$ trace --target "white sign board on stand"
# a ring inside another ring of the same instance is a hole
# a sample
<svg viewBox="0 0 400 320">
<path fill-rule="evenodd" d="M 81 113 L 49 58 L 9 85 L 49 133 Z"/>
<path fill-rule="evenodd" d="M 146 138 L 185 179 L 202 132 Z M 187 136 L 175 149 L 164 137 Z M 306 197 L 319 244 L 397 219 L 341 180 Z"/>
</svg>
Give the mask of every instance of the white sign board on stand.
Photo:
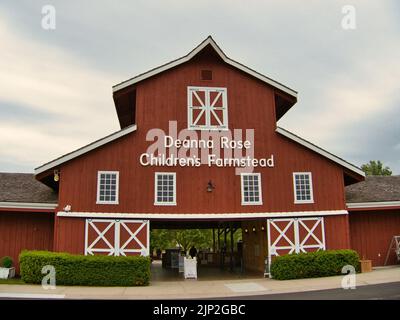
<svg viewBox="0 0 400 320">
<path fill-rule="evenodd" d="M 197 279 L 197 259 L 195 258 L 189 259 L 185 257 L 184 260 L 184 275 L 185 279 Z"/>
</svg>

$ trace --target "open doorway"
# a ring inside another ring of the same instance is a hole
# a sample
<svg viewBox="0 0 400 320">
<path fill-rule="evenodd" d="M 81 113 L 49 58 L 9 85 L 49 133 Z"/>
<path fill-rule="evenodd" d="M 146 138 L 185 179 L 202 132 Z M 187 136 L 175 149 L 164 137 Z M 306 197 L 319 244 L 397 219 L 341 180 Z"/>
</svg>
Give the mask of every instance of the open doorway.
<svg viewBox="0 0 400 320">
<path fill-rule="evenodd" d="M 233 221 L 227 222 L 198 221 L 194 222 L 176 221 L 153 221 L 151 225 L 150 248 L 150 254 L 152 258 L 152 281 L 163 281 L 184 279 L 182 267 L 179 262 L 179 256 L 189 256 L 196 257 L 197 263 L 197 280 L 230 279 L 241 278 L 248 275 L 244 271 L 242 232 L 241 223 Z"/>
</svg>

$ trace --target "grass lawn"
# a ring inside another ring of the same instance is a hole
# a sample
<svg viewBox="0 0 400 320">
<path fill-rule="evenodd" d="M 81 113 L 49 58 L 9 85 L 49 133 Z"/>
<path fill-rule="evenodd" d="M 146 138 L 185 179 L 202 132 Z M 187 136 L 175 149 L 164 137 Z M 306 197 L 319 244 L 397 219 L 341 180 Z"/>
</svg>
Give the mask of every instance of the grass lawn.
<svg viewBox="0 0 400 320">
<path fill-rule="evenodd" d="M 3 284 L 25 284 L 25 282 L 23 282 L 21 278 L 13 278 L 9 279 L 0 279 L 0 285 Z"/>
</svg>

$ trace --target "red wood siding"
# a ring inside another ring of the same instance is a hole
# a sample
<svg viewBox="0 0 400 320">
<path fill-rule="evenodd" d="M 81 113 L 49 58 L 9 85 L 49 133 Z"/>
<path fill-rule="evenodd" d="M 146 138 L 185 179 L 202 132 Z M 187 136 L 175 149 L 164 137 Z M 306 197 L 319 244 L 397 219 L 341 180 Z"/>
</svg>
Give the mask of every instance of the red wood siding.
<svg viewBox="0 0 400 320">
<path fill-rule="evenodd" d="M 55 234 L 55 251 L 62 252 L 66 252 L 74 254 L 84 254 L 85 236 L 85 218 L 72 218 L 56 217 L 56 228 L 57 232 Z"/>
<path fill-rule="evenodd" d="M 325 231 L 325 235 L 326 249 L 332 250 L 339 249 L 349 249 L 350 247 L 349 224 L 348 220 L 349 216 L 347 215 L 339 215 L 335 216 L 324 216 Z"/>
<path fill-rule="evenodd" d="M 243 252 L 243 261 L 245 270 L 249 271 L 253 271 L 263 273 L 265 269 L 265 260 L 268 256 L 268 240 L 266 222 L 265 220 L 263 221 L 246 221 L 242 222 L 242 230 Z M 252 231 L 253 227 L 256 228 L 256 232 Z M 260 230 L 264 226 L 264 231 Z M 245 233 L 245 229 L 249 230 Z"/>
<path fill-rule="evenodd" d="M 381 266 L 384 264 L 386 256 L 391 240 L 394 235 L 400 235 L 400 210 L 384 210 L 375 212 L 365 211 L 349 212 L 350 221 L 351 247 L 358 252 L 361 258 L 371 259 L 374 266 Z M 392 251 L 388 265 L 389 264 L 396 264 L 396 258 Z"/>
<path fill-rule="evenodd" d="M 274 97 L 274 89 L 217 60 L 205 57 L 200 57 L 190 62 L 170 70 L 138 84 L 136 88 L 136 107 L 137 131 L 116 141 L 69 162 L 61 167 L 59 202 L 61 208 L 68 204 L 72 205 L 72 211 L 101 212 L 211 213 L 236 212 L 265 212 L 345 209 L 343 179 L 343 170 L 339 166 L 301 146 L 276 133 Z M 168 133 L 168 120 L 178 120 L 178 130 L 187 128 L 187 86 L 227 87 L 228 96 L 229 129 L 255 129 L 255 158 L 263 158 L 274 154 L 275 168 L 256 168 L 254 172 L 261 172 L 262 182 L 263 205 L 249 206 L 241 206 L 241 197 L 240 176 L 235 175 L 235 168 L 220 168 L 203 165 L 199 168 L 194 167 L 142 167 L 139 162 L 139 157 L 151 143 L 145 140 L 148 130 L 159 127 Z M 177 172 L 177 206 L 154 206 L 154 175 L 155 171 L 164 171 Z M 119 205 L 96 205 L 97 170 L 115 170 L 120 172 L 119 181 Z M 292 175 L 293 171 L 312 171 L 315 204 L 294 204 Z M 213 70 L 213 81 L 200 81 L 201 69 Z M 206 186 L 210 179 L 216 187 L 212 193 L 206 192 Z"/>
<path fill-rule="evenodd" d="M 0 258 L 4 256 L 10 256 L 13 258 L 17 273 L 19 273 L 18 257 L 21 251 L 25 249 L 30 250 L 53 250 L 53 235 L 54 213 L 40 213 L 34 212 L 28 213 L 6 212 L 0 212 Z"/>
</svg>

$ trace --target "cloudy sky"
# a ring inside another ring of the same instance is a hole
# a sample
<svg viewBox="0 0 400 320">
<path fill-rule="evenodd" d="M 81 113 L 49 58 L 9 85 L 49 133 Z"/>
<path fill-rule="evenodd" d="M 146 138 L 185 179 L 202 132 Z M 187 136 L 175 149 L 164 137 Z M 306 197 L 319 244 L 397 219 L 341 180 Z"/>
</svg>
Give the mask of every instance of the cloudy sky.
<svg viewBox="0 0 400 320">
<path fill-rule="evenodd" d="M 157 0 L 135 1 L 41 1 L 5 0 L 0 3 L 0 171 L 19 172 L 31 172 L 39 165 L 119 129 L 112 98 L 112 85 L 185 54 L 211 34 L 228 56 L 300 92 L 298 102 L 278 124 L 358 166 L 372 159 L 379 159 L 400 175 L 400 1 L 313 1 L 309 0 L 277 1 L 183 1 Z M 42 6 L 52 4 L 56 11 L 56 30 L 42 29 Z M 348 30 L 342 28 L 343 5 L 354 5 L 356 16 L 356 28 Z"/>
</svg>

